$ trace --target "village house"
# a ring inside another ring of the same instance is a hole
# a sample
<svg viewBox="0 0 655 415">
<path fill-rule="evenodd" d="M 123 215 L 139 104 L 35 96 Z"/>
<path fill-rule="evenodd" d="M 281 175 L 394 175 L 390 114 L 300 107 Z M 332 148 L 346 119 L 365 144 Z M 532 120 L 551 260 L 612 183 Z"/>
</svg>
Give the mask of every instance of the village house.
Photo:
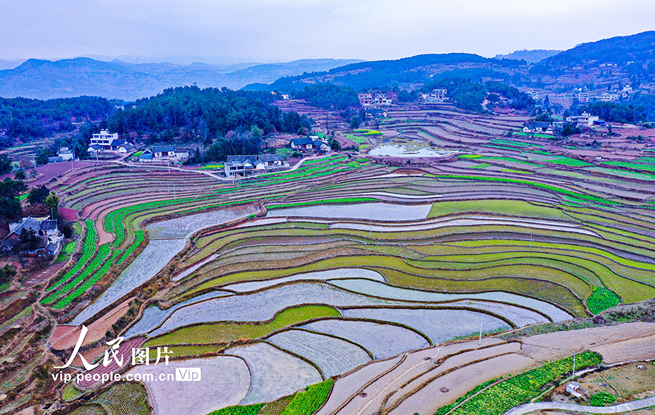
<svg viewBox="0 0 655 415">
<path fill-rule="evenodd" d="M 236 155 L 232 156 L 227 156 L 227 160 L 224 164 L 224 170 L 227 177 L 231 177 L 236 175 L 245 176 L 249 174 L 253 173 L 256 168 L 257 160 L 257 155 Z"/>
<path fill-rule="evenodd" d="M 67 147 L 60 147 L 57 153 L 57 154 L 62 160 L 63 161 L 67 161 L 74 160 L 75 158 L 75 152 Z"/>
<path fill-rule="evenodd" d="M 362 93 L 358 94 L 358 98 L 360 103 L 363 107 L 370 106 L 387 106 L 391 105 L 397 101 L 397 93 L 390 91 L 385 92 L 373 91 L 374 92 Z"/>
<path fill-rule="evenodd" d="M 380 120 L 380 119 L 385 118 L 387 117 L 387 113 L 385 110 L 377 108 L 366 108 L 365 111 L 367 117 Z"/>
<path fill-rule="evenodd" d="M 292 139 L 290 145 L 292 149 L 301 150 L 312 150 L 314 147 L 314 141 L 310 138 L 299 138 L 297 139 Z"/>
<path fill-rule="evenodd" d="M 122 154 L 130 153 L 136 150 L 136 148 L 134 144 L 127 142 L 125 142 L 125 143 L 119 146 L 117 151 L 119 152 L 117 153 L 124 153 Z"/>
<path fill-rule="evenodd" d="M 321 151 L 325 151 L 329 150 L 329 146 L 328 145 L 325 141 L 321 140 L 315 140 L 314 139 L 313 144 L 314 149 Z"/>
<path fill-rule="evenodd" d="M 281 155 L 271 154 L 264 154 L 262 155 L 242 155 L 228 156 L 227 160 L 224 164 L 224 170 L 227 177 L 231 177 L 236 175 L 245 176 L 256 172 L 257 171 L 271 171 L 284 169 L 289 167 L 289 163 L 285 161 Z"/>
<path fill-rule="evenodd" d="M 588 126 L 592 126 L 595 124 L 601 124 L 602 122 L 598 116 L 593 116 L 587 112 L 583 112 L 580 116 L 575 116 L 567 117 L 565 121 L 575 124 L 580 127 Z"/>
<path fill-rule="evenodd" d="M 118 140 L 118 133 L 110 134 L 108 130 L 101 130 L 101 132 L 93 135 L 90 141 L 91 146 L 95 145 L 99 145 L 105 150 L 111 150 L 112 146 L 114 145 L 114 141 Z"/>
<path fill-rule="evenodd" d="M 566 385 L 566 392 L 570 395 L 581 400 L 585 400 L 589 397 L 589 392 L 581 387 L 579 383 L 577 382 L 571 382 Z"/>
<path fill-rule="evenodd" d="M 433 104 L 442 103 L 446 101 L 447 97 L 447 89 L 433 89 L 432 93 L 420 93 L 419 95 L 421 103 L 426 104 Z"/>
<path fill-rule="evenodd" d="M 264 169 L 268 170 L 269 169 L 280 168 L 289 166 L 288 162 L 285 161 L 281 155 L 273 154 L 263 154 L 258 157 L 258 160 L 263 163 Z M 259 167 L 259 164 L 256 166 Z"/>
<path fill-rule="evenodd" d="M 95 154 L 101 151 L 116 152 L 123 153 L 131 151 L 134 147 L 133 144 L 126 142 L 125 140 L 119 139 L 117 133 L 109 134 L 108 130 L 101 130 L 100 134 L 93 134 L 88 151 L 90 154 Z M 122 147 L 125 150 L 121 150 Z"/>
<path fill-rule="evenodd" d="M 40 240 L 39 246 L 32 250 L 22 250 L 21 254 L 26 255 L 43 257 L 57 255 L 60 249 L 63 236 L 58 229 L 56 220 L 51 220 L 49 215 L 44 217 L 25 217 L 9 224 L 9 233 L 0 243 L 0 248 L 4 251 L 8 251 L 14 248 L 21 243 L 21 235 L 24 230 L 29 231 L 33 231 Z"/>
<path fill-rule="evenodd" d="M 553 134 L 554 132 L 552 125 L 548 122 L 532 122 L 523 128 L 523 133 L 528 133 Z"/>
<path fill-rule="evenodd" d="M 190 153 L 188 149 L 183 149 L 170 145 L 161 145 L 150 148 L 146 148 L 139 157 L 139 162 L 176 162 L 188 159 Z"/>
<path fill-rule="evenodd" d="M 95 154 L 103 150 L 103 148 L 102 146 L 97 144 L 94 144 L 89 146 L 87 151 L 88 151 L 89 154 Z"/>
</svg>

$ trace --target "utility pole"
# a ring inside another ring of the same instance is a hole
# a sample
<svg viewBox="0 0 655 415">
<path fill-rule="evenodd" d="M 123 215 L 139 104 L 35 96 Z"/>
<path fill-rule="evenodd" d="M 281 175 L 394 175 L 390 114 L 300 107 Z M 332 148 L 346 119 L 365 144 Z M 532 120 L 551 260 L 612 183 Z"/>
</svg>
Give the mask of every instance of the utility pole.
<svg viewBox="0 0 655 415">
<path fill-rule="evenodd" d="M 530 245 L 531 248 L 532 246 L 533 238 L 533 234 L 531 230 Z"/>
<path fill-rule="evenodd" d="M 574 380 L 575 376 L 576 357 L 577 353 L 574 353 L 573 366 L 572 376 L 572 380 Z"/>
<path fill-rule="evenodd" d="M 478 347 L 480 347 L 481 343 L 482 331 L 484 315 L 483 313 L 481 316 L 480 324 L 479 339 L 478 343 Z"/>
</svg>

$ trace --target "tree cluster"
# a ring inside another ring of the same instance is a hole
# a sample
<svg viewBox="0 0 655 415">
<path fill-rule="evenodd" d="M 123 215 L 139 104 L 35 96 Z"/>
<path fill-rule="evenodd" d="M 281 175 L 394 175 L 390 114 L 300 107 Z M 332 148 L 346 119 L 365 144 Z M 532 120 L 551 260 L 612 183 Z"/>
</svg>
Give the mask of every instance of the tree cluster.
<svg viewBox="0 0 655 415">
<path fill-rule="evenodd" d="M 9 178 L 5 178 L 4 181 L 0 182 L 0 222 L 8 222 L 21 216 L 21 208 L 18 196 L 23 192 L 27 190 L 27 186 L 21 181 L 16 181 Z"/>
<path fill-rule="evenodd" d="M 609 122 L 628 123 L 639 122 L 643 122 L 647 121 L 645 108 L 641 106 L 635 108 L 632 104 L 626 105 L 609 102 L 598 101 L 589 104 L 581 108 L 580 111 L 585 111 L 593 115 L 598 116 L 602 119 Z"/>
<path fill-rule="evenodd" d="M 453 102 L 456 107 L 469 111 L 476 112 L 485 112 L 485 109 L 481 105 L 484 99 L 491 94 L 503 96 L 508 99 L 509 106 L 516 109 L 524 109 L 528 110 L 535 106 L 534 100 L 527 94 L 521 92 L 516 88 L 504 84 L 499 82 L 491 81 L 483 83 L 477 83 L 465 78 L 449 78 L 435 81 L 425 85 L 420 91 L 428 92 L 434 89 L 448 89 L 448 96 Z"/>
<path fill-rule="evenodd" d="M 0 129 L 6 129 L 6 135 L 0 139 L 0 148 L 11 146 L 17 137 L 25 142 L 35 138 L 49 137 L 58 132 L 66 132 L 74 130 L 72 123 L 73 117 L 88 117 L 94 119 L 109 117 L 115 110 L 115 105 L 105 98 L 82 96 L 84 97 L 44 100 L 21 98 L 0 98 Z"/>
<path fill-rule="evenodd" d="M 359 107 L 359 102 L 357 92 L 353 89 L 349 87 L 342 87 L 337 85 L 325 83 L 321 83 L 307 86 L 302 90 L 295 93 L 295 98 L 305 100 L 313 106 L 329 110 L 343 110 L 349 107 Z"/>
<path fill-rule="evenodd" d="M 151 142 L 170 142 L 180 137 L 182 141 L 191 141 L 211 139 L 226 135 L 230 131 L 249 131 L 254 125 L 265 134 L 276 132 L 296 132 L 302 121 L 302 117 L 285 115 L 280 109 L 270 104 L 275 98 L 269 93 L 212 88 L 201 89 L 196 86 L 188 86 L 168 89 L 154 97 L 141 99 L 116 112 L 107 122 L 109 130 L 123 134 L 134 132 L 140 136 L 147 135 Z"/>
</svg>

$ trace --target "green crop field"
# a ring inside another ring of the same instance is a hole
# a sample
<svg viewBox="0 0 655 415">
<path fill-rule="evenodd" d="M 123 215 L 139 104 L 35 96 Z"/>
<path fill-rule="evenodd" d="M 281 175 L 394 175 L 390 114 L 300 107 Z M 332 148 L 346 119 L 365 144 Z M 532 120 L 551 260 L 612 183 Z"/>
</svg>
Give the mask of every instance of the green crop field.
<svg viewBox="0 0 655 415">
<path fill-rule="evenodd" d="M 548 163 L 552 163 L 566 166 L 579 167 L 593 166 L 593 164 L 580 160 L 570 158 L 566 157 L 557 157 L 555 158 L 547 159 Z"/>
<path fill-rule="evenodd" d="M 209 343 L 226 343 L 240 339 L 253 339 L 265 336 L 275 331 L 297 323 L 321 317 L 340 317 L 341 315 L 336 309 L 326 306 L 301 306 L 284 310 L 275 316 L 272 321 L 254 324 L 244 323 L 227 323 L 207 324 L 183 328 L 172 333 L 163 335 L 147 342 L 147 346 L 152 347 L 163 345 L 196 344 Z"/>
</svg>

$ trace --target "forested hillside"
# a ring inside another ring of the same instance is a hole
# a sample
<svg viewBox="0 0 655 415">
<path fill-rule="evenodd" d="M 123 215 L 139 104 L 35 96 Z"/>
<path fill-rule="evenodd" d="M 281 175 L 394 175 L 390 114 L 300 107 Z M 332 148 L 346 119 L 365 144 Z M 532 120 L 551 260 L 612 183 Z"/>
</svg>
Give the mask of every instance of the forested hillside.
<svg viewBox="0 0 655 415">
<path fill-rule="evenodd" d="M 649 31 L 630 36 L 621 36 L 582 44 L 541 61 L 531 70 L 535 73 L 544 72 L 584 65 L 590 63 L 597 65 L 605 63 L 612 63 L 621 66 L 630 66 L 634 64 L 634 68 L 640 67 L 655 74 L 655 63 L 653 59 L 655 51 L 655 31 Z"/>
<path fill-rule="evenodd" d="M 0 137 L 0 148 L 5 148 L 15 143 L 17 138 L 24 142 L 36 138 L 52 136 L 56 132 L 70 131 L 74 129 L 72 123 L 74 119 L 89 118 L 94 120 L 111 116 L 116 110 L 116 106 L 106 99 L 98 97 L 83 97 L 75 98 L 55 99 L 43 101 L 35 99 L 19 98 L 10 99 L 0 98 L 0 129 L 5 130 L 5 135 Z"/>
<path fill-rule="evenodd" d="M 276 107 L 269 104 L 276 98 L 269 93 L 212 88 L 202 89 L 194 86 L 167 89 L 163 93 L 150 98 L 141 99 L 116 112 L 108 121 L 108 126 L 111 130 L 120 134 L 135 133 L 139 136 L 149 136 L 152 141 L 170 142 L 179 137 L 185 141 L 223 136 L 230 131 L 250 131 L 255 127 L 265 134 L 275 131 L 282 132 L 296 132 L 304 128 L 308 130 L 311 120 L 294 112 L 284 113 Z"/>
<path fill-rule="evenodd" d="M 437 54 L 421 55 L 395 60 L 387 60 L 357 63 L 344 66 L 325 72 L 315 72 L 293 77 L 284 77 L 269 85 L 251 85 L 244 88 L 252 90 L 276 90 L 290 92 L 302 90 L 309 83 L 327 82 L 359 90 L 368 88 L 391 87 L 403 84 L 424 83 L 431 80 L 460 77 L 478 81 L 483 78 L 508 79 L 512 76 L 498 69 L 515 68 L 525 64 L 524 62 L 508 59 L 497 60 L 485 58 L 475 54 L 459 53 L 448 54 Z"/>
</svg>

